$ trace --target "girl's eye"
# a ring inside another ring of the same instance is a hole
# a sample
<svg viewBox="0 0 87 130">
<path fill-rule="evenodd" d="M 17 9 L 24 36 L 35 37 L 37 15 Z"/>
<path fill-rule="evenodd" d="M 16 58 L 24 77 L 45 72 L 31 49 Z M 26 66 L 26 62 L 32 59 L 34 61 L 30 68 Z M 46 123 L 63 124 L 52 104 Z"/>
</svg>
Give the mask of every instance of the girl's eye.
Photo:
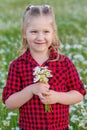
<svg viewBox="0 0 87 130">
<path fill-rule="evenodd" d="M 29 31 L 32 33 L 37 33 L 37 31 Z"/>
<path fill-rule="evenodd" d="M 47 30 L 43 32 L 47 33 L 51 33 Z"/>
</svg>

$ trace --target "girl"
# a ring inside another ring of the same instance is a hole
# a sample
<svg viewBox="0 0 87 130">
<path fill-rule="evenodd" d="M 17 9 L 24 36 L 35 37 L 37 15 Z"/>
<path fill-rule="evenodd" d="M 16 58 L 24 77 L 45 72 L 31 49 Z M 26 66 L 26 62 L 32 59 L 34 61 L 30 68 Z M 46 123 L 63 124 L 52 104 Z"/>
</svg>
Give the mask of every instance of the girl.
<svg viewBox="0 0 87 130">
<path fill-rule="evenodd" d="M 7 108 L 13 110 L 19 108 L 19 112 L 20 114 L 19 119 L 19 123 L 20 129 L 25 130 L 68 130 L 69 120 L 68 121 L 69 115 L 69 106 L 70 104 L 74 104 L 81 101 L 83 99 L 83 95 L 85 95 L 85 91 L 84 86 L 80 79 L 77 71 L 74 65 L 71 60 L 67 57 L 59 53 L 58 49 L 59 49 L 60 42 L 57 36 L 57 33 L 55 19 L 53 11 L 51 7 L 47 5 L 43 6 L 28 6 L 25 11 L 24 14 L 23 18 L 22 31 L 23 40 L 21 49 L 24 53 L 19 57 L 12 62 L 10 66 L 6 85 L 3 91 L 3 102 L 6 104 Z M 33 81 L 34 77 L 33 72 L 36 66 L 43 67 L 49 66 L 48 67 L 48 69 L 52 71 L 52 76 L 46 84 L 44 83 L 38 82 L 34 83 Z M 44 108 L 44 104 L 50 104 L 52 110 L 49 112 L 45 112 Z"/>
</svg>

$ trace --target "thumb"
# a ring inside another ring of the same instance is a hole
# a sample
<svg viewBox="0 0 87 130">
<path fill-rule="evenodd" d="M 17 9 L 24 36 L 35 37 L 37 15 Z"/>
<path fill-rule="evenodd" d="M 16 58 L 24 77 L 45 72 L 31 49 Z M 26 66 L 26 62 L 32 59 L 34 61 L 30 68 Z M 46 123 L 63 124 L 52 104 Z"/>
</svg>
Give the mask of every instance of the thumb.
<svg viewBox="0 0 87 130">
<path fill-rule="evenodd" d="M 50 88 L 50 86 L 47 82 L 46 84 L 46 87 L 49 88 Z"/>
</svg>

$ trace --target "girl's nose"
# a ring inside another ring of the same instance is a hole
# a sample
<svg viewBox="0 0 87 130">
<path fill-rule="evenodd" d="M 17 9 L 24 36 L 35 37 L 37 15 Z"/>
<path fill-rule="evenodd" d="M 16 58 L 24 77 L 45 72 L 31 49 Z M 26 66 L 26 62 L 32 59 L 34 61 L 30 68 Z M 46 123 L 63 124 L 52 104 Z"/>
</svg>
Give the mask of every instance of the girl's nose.
<svg viewBox="0 0 87 130">
<path fill-rule="evenodd" d="M 38 37 L 37 35 L 38 40 L 43 40 L 44 38 L 44 34 L 42 33 L 38 33 Z"/>
</svg>

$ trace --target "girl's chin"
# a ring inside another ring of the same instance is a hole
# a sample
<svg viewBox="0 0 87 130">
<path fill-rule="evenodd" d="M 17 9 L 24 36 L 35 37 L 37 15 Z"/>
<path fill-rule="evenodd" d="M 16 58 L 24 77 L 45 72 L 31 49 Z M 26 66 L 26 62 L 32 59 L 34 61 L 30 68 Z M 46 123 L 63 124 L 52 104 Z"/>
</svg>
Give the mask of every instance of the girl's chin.
<svg viewBox="0 0 87 130">
<path fill-rule="evenodd" d="M 35 48 L 35 50 L 40 51 L 46 51 L 47 49 L 47 47 L 43 46 L 39 46 Z"/>
<path fill-rule="evenodd" d="M 34 50 L 34 52 L 41 53 L 47 52 L 49 50 L 46 48 L 38 48 Z"/>
</svg>

